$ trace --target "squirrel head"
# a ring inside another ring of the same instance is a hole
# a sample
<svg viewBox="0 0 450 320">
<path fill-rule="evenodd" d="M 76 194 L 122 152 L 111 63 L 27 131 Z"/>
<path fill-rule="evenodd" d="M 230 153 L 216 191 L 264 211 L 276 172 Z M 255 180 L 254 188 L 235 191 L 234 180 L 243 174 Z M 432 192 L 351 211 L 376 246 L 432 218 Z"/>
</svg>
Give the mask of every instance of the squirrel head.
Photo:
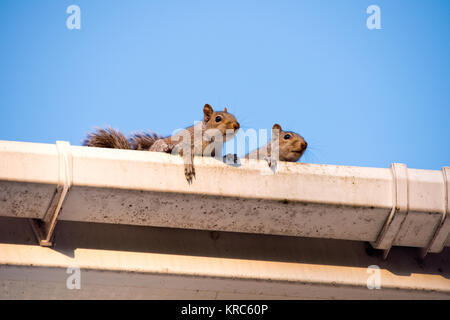
<svg viewBox="0 0 450 320">
<path fill-rule="evenodd" d="M 294 132 L 290 131 L 283 131 L 279 124 L 274 124 L 272 130 L 272 138 L 275 138 L 277 134 L 279 138 L 279 160 L 284 161 L 295 162 L 299 160 L 304 153 L 307 147 L 307 143 L 302 136 Z"/>
<path fill-rule="evenodd" d="M 227 112 L 227 107 L 222 111 L 214 111 L 212 107 L 206 103 L 203 109 L 204 117 L 203 121 L 207 129 L 216 129 L 220 131 L 223 135 L 225 141 L 229 140 L 236 134 L 240 127 L 240 123 L 236 120 L 235 116 Z M 227 130 L 229 131 L 227 135 Z"/>
</svg>

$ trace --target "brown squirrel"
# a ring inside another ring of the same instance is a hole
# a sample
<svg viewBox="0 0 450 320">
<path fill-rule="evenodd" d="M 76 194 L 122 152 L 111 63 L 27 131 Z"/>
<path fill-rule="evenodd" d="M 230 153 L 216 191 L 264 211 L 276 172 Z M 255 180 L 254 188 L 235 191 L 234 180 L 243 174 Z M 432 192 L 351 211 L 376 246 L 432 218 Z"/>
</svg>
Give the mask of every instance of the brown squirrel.
<svg viewBox="0 0 450 320">
<path fill-rule="evenodd" d="M 259 159 L 268 161 L 269 166 L 272 167 L 272 164 L 276 164 L 276 160 L 291 162 L 296 162 L 302 157 L 307 147 L 307 143 L 301 135 L 291 131 L 283 131 L 279 124 L 274 124 L 272 128 L 272 135 L 270 143 L 269 143 L 262 147 L 249 153 L 244 157 L 247 159 Z M 272 149 L 277 138 L 278 138 L 278 160 L 275 154 L 272 155 Z"/>
<path fill-rule="evenodd" d="M 89 134 L 83 144 L 86 146 L 95 147 L 124 149 L 143 150 L 179 154 L 184 157 L 185 175 L 189 185 L 195 176 L 195 169 L 193 163 L 194 154 L 205 156 L 215 156 L 215 149 L 211 150 L 206 150 L 207 147 L 214 143 L 216 135 L 220 134 L 223 142 L 230 140 L 239 129 L 240 125 L 232 114 L 227 112 L 226 108 L 222 111 L 214 111 L 210 104 L 205 104 L 203 110 L 204 116 L 203 121 L 185 129 L 181 133 L 167 137 L 163 137 L 153 133 L 138 133 L 133 135 L 129 140 L 122 133 L 111 128 L 103 129 L 98 129 L 94 132 Z M 217 134 L 209 139 L 205 139 L 209 132 L 214 132 Z M 201 138 L 201 150 L 197 150 L 197 146 L 200 147 L 199 143 Z M 184 145 L 184 137 L 188 140 Z"/>
</svg>

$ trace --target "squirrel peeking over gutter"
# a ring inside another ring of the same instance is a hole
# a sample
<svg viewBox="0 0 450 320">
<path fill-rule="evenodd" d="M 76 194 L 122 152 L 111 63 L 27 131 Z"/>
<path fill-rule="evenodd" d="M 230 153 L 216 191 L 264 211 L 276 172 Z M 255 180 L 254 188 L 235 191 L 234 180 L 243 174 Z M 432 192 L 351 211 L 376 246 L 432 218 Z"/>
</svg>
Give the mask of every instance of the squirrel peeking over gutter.
<svg viewBox="0 0 450 320">
<path fill-rule="evenodd" d="M 139 133 L 135 134 L 128 140 L 124 134 L 111 128 L 103 129 L 99 128 L 94 133 L 89 133 L 83 145 L 91 147 L 96 147 L 137 150 L 143 150 L 183 155 L 184 163 L 184 170 L 186 179 L 190 185 L 195 175 L 195 170 L 193 162 L 194 155 L 210 156 L 214 157 L 216 149 L 221 150 L 223 143 L 233 138 L 240 126 L 234 115 L 228 113 L 226 108 L 222 111 L 214 111 L 210 104 L 205 104 L 203 111 L 204 116 L 203 121 L 187 128 L 171 136 L 163 137 L 153 133 Z"/>
<path fill-rule="evenodd" d="M 135 133 L 128 139 L 122 132 L 110 128 L 104 129 L 98 128 L 95 132 L 89 133 L 83 145 L 93 147 L 139 150 L 169 153 L 182 156 L 184 160 L 184 171 L 187 182 L 191 184 L 195 175 L 193 160 L 195 155 L 214 157 L 221 159 L 223 143 L 232 139 L 241 127 L 234 115 L 228 113 L 226 108 L 222 111 L 214 111 L 210 104 L 205 104 L 203 111 L 204 116 L 203 121 L 180 131 L 173 135 L 165 137 L 152 133 Z M 296 162 L 301 158 L 307 147 L 307 143 L 301 135 L 292 131 L 283 131 L 279 124 L 274 124 L 272 128 L 272 135 L 269 143 L 245 155 L 245 159 L 253 159 L 266 160 L 272 169 L 276 170 L 277 161 Z M 222 158 L 227 164 L 236 164 L 238 160 L 236 155 L 229 154 Z"/>
<path fill-rule="evenodd" d="M 253 159 L 266 160 L 270 168 L 276 165 L 276 161 L 296 162 L 303 156 L 308 144 L 302 136 L 292 131 L 283 131 L 279 124 L 274 124 L 272 128 L 272 135 L 269 143 L 245 155 L 245 159 Z"/>
</svg>

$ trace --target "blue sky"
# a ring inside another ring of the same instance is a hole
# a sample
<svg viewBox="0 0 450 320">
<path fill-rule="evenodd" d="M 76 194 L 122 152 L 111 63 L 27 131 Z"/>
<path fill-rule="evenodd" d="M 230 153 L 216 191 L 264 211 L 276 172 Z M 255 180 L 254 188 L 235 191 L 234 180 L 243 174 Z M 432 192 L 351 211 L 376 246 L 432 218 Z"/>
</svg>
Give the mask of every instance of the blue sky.
<svg viewBox="0 0 450 320">
<path fill-rule="evenodd" d="M 302 160 L 311 163 L 380 167 L 387 167 L 393 162 L 401 162 L 412 168 L 437 169 L 450 164 L 450 4 L 448 0 L 436 1 L 325 0 L 298 1 L 88 1 L 84 0 L 60 1 L 1 0 L 0 5 L 0 139 L 49 143 L 64 139 L 77 146 L 93 127 L 110 125 L 127 133 L 148 129 L 168 135 L 175 129 L 186 127 L 201 119 L 203 105 L 208 102 L 215 108 L 227 107 L 238 119 L 244 128 L 271 128 L 275 122 L 304 136 L 310 147 Z M 366 28 L 367 6 L 377 4 L 381 10 L 381 31 Z M 66 7 L 76 3 L 81 9 L 81 30 L 68 30 Z"/>
</svg>

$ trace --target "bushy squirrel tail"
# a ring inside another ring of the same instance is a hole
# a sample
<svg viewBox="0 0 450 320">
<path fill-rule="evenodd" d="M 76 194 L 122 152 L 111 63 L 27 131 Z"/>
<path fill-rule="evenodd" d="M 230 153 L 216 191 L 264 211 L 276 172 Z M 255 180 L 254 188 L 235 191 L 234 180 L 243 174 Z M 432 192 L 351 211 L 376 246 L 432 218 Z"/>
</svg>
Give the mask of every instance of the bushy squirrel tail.
<svg viewBox="0 0 450 320">
<path fill-rule="evenodd" d="M 133 149 L 130 143 L 124 134 L 117 130 L 110 128 L 103 129 L 97 128 L 95 132 L 89 133 L 86 139 L 83 144 L 83 145 L 91 147 L 111 148 L 122 149 Z"/>
<path fill-rule="evenodd" d="M 140 133 L 136 133 L 131 136 L 130 140 L 132 148 L 132 149 L 137 150 L 149 150 L 156 140 L 164 138 L 152 132 L 150 133 L 146 132 L 142 132 Z"/>
</svg>

